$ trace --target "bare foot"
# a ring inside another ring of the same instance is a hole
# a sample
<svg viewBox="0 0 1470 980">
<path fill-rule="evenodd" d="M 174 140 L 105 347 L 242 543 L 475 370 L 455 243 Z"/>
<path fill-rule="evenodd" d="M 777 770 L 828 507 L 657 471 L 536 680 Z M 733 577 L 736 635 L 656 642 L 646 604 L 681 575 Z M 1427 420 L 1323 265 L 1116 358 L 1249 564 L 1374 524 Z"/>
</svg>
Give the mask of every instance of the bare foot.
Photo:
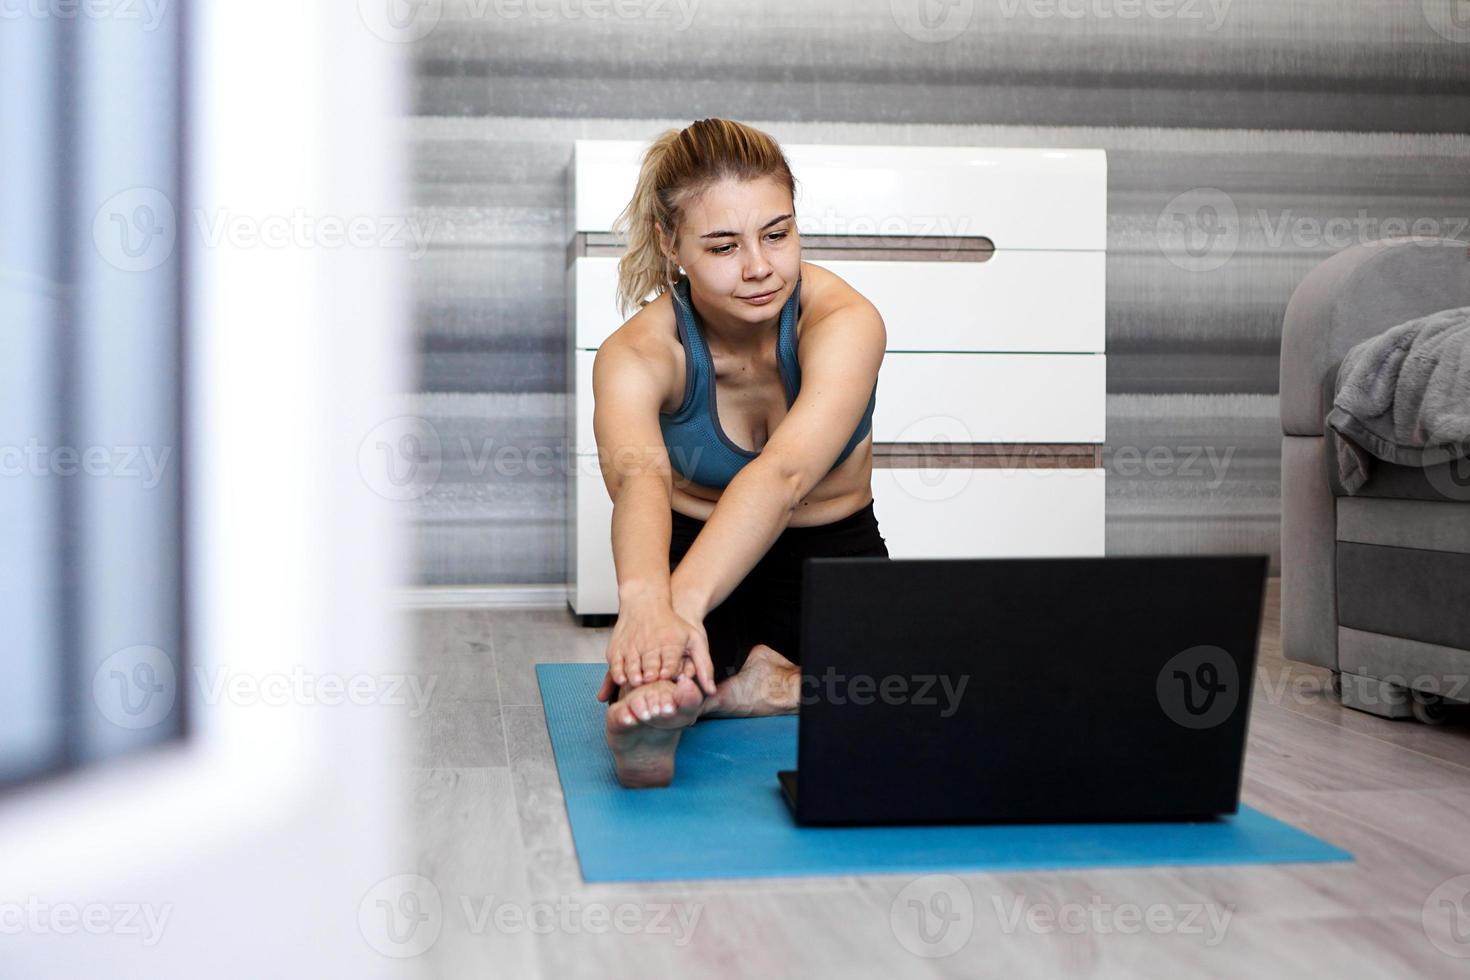
<svg viewBox="0 0 1470 980">
<path fill-rule="evenodd" d="M 616 776 L 625 787 L 639 788 L 667 786 L 673 778 L 675 750 L 682 730 L 692 724 L 699 715 L 704 696 L 689 677 L 681 674 L 672 681 L 660 680 L 624 692 L 622 698 L 608 708 L 606 719 L 606 738 L 613 753 Z"/>
<path fill-rule="evenodd" d="M 733 676 L 718 682 L 715 695 L 705 700 L 700 716 L 712 717 L 748 717 L 795 713 L 798 709 L 801 669 L 768 645 L 756 644 L 752 648 L 741 670 Z"/>
</svg>

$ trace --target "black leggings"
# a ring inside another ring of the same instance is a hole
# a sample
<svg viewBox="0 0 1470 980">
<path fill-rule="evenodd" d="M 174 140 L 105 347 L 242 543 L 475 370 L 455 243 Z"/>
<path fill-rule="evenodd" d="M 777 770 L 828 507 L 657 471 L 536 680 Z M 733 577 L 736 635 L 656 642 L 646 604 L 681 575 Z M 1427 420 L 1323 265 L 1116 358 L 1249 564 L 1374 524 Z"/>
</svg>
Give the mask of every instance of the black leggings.
<svg viewBox="0 0 1470 980">
<path fill-rule="evenodd" d="M 801 562 L 808 557 L 889 556 L 870 501 L 865 507 L 844 518 L 829 524 L 786 528 L 733 592 L 704 618 L 716 681 L 740 670 L 752 646 L 763 642 L 794 663 L 800 663 Z M 672 511 L 671 570 L 677 566 L 706 522 Z"/>
</svg>

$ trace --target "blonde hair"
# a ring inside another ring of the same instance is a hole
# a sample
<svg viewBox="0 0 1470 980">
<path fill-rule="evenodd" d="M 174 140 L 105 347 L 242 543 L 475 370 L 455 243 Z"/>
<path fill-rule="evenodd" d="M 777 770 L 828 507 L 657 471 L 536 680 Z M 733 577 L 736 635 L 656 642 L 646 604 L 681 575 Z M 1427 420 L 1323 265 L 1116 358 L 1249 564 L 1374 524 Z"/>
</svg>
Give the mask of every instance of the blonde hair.
<svg viewBox="0 0 1470 980">
<path fill-rule="evenodd" d="M 652 141 L 644 153 L 634 196 L 613 223 L 613 231 L 627 242 L 627 251 L 618 264 L 618 304 L 622 314 L 647 305 L 650 291 L 657 297 L 674 286 L 678 277 L 678 266 L 660 250 L 656 228 L 662 227 L 669 240 L 674 243 L 684 204 L 714 184 L 726 179 L 746 181 L 770 177 L 786 187 L 795 201 L 797 185 L 780 145 L 769 135 L 743 123 L 721 118 L 699 119 L 682 130 L 667 129 Z"/>
</svg>

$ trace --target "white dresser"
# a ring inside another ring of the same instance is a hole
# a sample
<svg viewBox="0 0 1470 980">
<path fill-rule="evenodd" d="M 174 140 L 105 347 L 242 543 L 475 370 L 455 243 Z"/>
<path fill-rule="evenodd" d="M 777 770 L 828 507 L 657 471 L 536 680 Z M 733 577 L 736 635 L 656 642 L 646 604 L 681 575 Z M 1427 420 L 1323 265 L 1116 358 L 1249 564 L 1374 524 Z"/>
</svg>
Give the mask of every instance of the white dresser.
<svg viewBox="0 0 1470 980">
<path fill-rule="evenodd" d="M 784 145 L 798 185 L 797 216 L 805 259 L 834 271 L 874 303 L 886 324 L 888 347 L 880 372 L 873 421 L 875 514 L 892 558 L 1099 555 L 1104 553 L 1106 155 L 1101 149 Z M 619 247 L 609 228 L 632 194 L 643 144 L 637 141 L 577 141 L 568 175 L 568 347 L 570 384 L 568 520 L 569 605 L 584 623 L 600 623 L 617 611 L 617 590 L 610 542 L 611 502 L 598 465 L 592 426 L 591 366 L 600 343 L 624 322 L 614 302 Z"/>
</svg>

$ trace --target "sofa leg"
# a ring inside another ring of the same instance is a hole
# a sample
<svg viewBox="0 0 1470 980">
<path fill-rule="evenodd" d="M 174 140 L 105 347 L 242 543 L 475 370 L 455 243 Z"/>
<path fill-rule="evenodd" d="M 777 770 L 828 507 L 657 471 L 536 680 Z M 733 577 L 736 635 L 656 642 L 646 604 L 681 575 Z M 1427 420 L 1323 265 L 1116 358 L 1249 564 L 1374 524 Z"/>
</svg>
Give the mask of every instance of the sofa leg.
<svg viewBox="0 0 1470 980">
<path fill-rule="evenodd" d="M 1464 713 L 1464 706 L 1450 702 L 1435 694 L 1416 690 L 1412 692 L 1412 711 L 1415 718 L 1422 723 L 1433 726 L 1446 725 L 1463 717 Z"/>
<path fill-rule="evenodd" d="M 1368 676 L 1342 672 L 1340 676 L 1341 702 L 1344 706 L 1386 718 L 1409 718 L 1413 713 L 1411 693 L 1408 688 Z"/>
</svg>

